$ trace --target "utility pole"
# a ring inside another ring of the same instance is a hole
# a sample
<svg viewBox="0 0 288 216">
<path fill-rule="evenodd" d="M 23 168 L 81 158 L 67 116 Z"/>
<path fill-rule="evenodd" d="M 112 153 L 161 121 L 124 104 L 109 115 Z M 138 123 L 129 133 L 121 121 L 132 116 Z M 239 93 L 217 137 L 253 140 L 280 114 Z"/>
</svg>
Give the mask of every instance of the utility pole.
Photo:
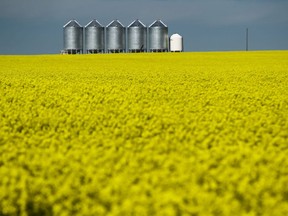
<svg viewBox="0 0 288 216">
<path fill-rule="evenodd" d="M 246 28 L 246 51 L 248 51 L 248 28 Z"/>
</svg>

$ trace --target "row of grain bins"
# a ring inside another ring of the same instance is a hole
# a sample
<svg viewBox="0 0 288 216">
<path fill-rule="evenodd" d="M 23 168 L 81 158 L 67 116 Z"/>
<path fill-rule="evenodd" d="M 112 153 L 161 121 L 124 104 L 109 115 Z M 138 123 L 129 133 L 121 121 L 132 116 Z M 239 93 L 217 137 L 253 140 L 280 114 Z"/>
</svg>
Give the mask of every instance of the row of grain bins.
<svg viewBox="0 0 288 216">
<path fill-rule="evenodd" d="M 155 21 L 147 28 L 141 21 L 137 19 L 130 24 L 127 28 L 127 33 L 126 28 L 119 20 L 114 20 L 105 27 L 102 26 L 97 20 L 93 20 L 87 24 L 84 29 L 76 20 L 71 20 L 63 27 L 64 41 L 64 53 L 72 54 L 83 53 L 84 48 L 83 44 L 85 43 L 85 48 L 87 53 L 102 53 L 106 52 L 111 53 L 119 53 L 126 52 L 126 46 L 128 52 L 169 52 L 169 46 L 168 27 L 160 20 Z M 175 52 L 179 52 L 183 51 L 183 39 L 179 34 L 175 34 L 170 37 L 170 51 Z M 126 44 L 126 32 L 127 34 L 127 47 Z"/>
</svg>

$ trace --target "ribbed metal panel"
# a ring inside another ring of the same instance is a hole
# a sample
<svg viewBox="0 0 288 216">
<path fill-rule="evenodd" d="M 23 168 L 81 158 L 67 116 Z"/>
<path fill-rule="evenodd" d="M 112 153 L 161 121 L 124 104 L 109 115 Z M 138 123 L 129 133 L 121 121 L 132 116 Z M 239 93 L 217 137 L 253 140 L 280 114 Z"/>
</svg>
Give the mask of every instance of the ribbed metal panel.
<svg viewBox="0 0 288 216">
<path fill-rule="evenodd" d="M 167 52 L 169 48 L 168 27 L 160 20 L 156 20 L 156 21 L 152 23 L 149 27 L 149 48 L 151 52 Z"/>
<path fill-rule="evenodd" d="M 85 26 L 85 42 L 86 52 L 89 53 L 103 53 L 105 50 L 104 31 L 104 28 L 97 20 L 93 20 Z"/>
<path fill-rule="evenodd" d="M 78 53 L 83 52 L 83 28 L 76 20 L 72 20 L 67 23 L 67 24 L 63 26 L 63 31 L 64 49 L 65 51 L 70 54 L 74 54 Z"/>
<path fill-rule="evenodd" d="M 139 20 L 134 20 L 128 27 L 128 51 L 131 52 L 146 52 L 147 50 L 147 29 L 145 25 Z"/>
<path fill-rule="evenodd" d="M 126 30 L 124 26 L 117 20 L 115 20 L 110 23 L 110 24 L 107 25 L 106 30 L 106 40 L 107 52 L 110 53 L 114 53 L 125 52 L 126 48 Z"/>
</svg>

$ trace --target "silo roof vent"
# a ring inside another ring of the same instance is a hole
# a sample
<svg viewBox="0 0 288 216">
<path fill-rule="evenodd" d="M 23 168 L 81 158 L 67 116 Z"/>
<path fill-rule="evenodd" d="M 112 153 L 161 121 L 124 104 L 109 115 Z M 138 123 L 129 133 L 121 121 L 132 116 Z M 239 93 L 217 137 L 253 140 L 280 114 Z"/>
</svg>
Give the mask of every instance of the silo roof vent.
<svg viewBox="0 0 288 216">
<path fill-rule="evenodd" d="M 70 27 L 83 27 L 75 20 L 71 20 L 63 26 L 63 28 Z"/>
<path fill-rule="evenodd" d="M 103 27 L 98 21 L 94 19 L 95 20 L 90 21 L 85 27 L 85 28 L 88 27 Z"/>
</svg>

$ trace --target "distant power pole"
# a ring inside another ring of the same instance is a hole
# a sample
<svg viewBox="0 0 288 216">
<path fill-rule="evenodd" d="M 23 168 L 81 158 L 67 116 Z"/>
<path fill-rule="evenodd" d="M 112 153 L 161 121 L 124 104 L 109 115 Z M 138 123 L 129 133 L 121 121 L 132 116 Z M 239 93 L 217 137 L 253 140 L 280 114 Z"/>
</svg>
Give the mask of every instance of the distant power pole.
<svg viewBox="0 0 288 216">
<path fill-rule="evenodd" d="M 248 28 L 246 28 L 246 51 L 248 51 Z"/>
</svg>

